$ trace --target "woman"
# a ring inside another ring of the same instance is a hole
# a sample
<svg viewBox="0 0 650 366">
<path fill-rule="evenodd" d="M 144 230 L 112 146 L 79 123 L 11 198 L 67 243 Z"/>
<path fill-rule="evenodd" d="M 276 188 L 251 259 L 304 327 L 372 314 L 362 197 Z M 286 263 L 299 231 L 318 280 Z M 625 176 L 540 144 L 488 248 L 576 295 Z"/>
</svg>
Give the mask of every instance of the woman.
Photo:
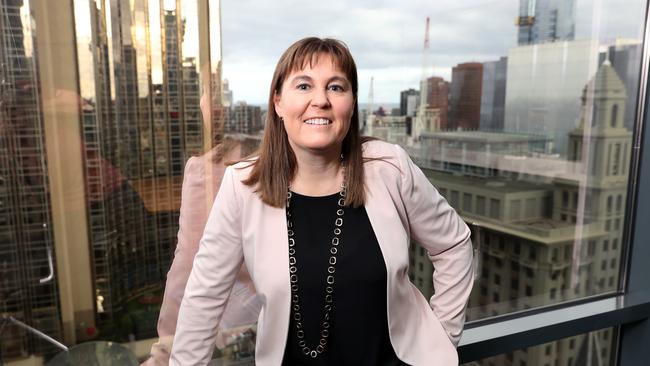
<svg viewBox="0 0 650 366">
<path fill-rule="evenodd" d="M 173 365 L 205 365 L 208 361 L 225 302 L 240 265 L 244 261 L 263 304 L 258 322 L 256 365 L 450 365 L 458 363 L 455 347 L 462 332 L 466 304 L 472 283 L 470 230 L 400 147 L 379 141 L 367 141 L 359 137 L 356 66 L 347 48 L 339 40 L 307 38 L 295 43 L 281 56 L 272 80 L 266 129 L 258 157 L 228 167 L 207 224 L 181 306 L 171 360 Z M 426 249 L 435 268 L 434 279 L 435 294 L 428 303 L 408 278 L 408 247 L 412 238 Z"/>
</svg>

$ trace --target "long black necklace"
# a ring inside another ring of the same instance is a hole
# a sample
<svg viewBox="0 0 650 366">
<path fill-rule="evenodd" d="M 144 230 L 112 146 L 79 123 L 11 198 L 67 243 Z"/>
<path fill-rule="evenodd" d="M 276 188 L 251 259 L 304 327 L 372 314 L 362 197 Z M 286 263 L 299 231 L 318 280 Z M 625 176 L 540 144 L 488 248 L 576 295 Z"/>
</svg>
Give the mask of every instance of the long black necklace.
<svg viewBox="0 0 650 366">
<path fill-rule="evenodd" d="M 296 245 L 291 217 L 290 207 L 292 192 L 288 188 L 286 207 L 288 237 L 289 265 L 291 292 L 292 295 L 291 300 L 292 310 L 298 344 L 304 355 L 314 358 L 323 353 L 329 336 L 330 321 L 330 315 L 332 308 L 338 248 L 340 243 L 340 236 L 342 232 L 344 210 L 347 191 L 345 173 L 339 194 L 338 206 L 330 249 L 330 256 L 328 262 L 325 293 L 324 319 L 322 323 L 319 344 L 314 348 L 310 347 L 306 344 L 299 299 L 298 290 L 298 278 L 296 265 L 297 261 L 295 256 L 296 250 Z"/>
</svg>

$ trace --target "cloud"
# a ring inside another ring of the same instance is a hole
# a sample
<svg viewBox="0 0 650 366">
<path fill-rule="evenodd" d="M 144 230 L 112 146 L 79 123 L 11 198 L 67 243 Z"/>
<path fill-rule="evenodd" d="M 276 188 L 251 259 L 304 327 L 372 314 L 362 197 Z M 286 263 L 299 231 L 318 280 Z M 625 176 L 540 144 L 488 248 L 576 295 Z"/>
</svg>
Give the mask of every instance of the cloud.
<svg viewBox="0 0 650 366">
<path fill-rule="evenodd" d="M 245 100 L 254 103 L 265 103 L 274 66 L 282 52 L 293 42 L 306 36 L 334 37 L 346 42 L 355 58 L 360 74 L 360 102 L 366 102 L 370 76 L 374 76 L 375 102 L 398 102 L 400 90 L 417 86 L 422 73 L 425 18 L 430 16 L 430 49 L 427 68 L 449 80 L 452 66 L 462 62 L 495 60 L 507 54 L 509 49 L 516 46 L 516 29 L 514 22 L 518 12 L 519 0 L 461 0 L 454 2 L 440 2 L 405 0 L 401 1 L 377 1 L 363 0 L 351 2 L 335 0 L 313 2 L 290 0 L 230 0 L 222 2 L 222 20 L 224 77 L 228 78 L 236 100 Z M 598 32 L 601 39 L 624 37 L 638 37 L 641 28 L 644 3 L 640 0 L 576 0 L 577 37 L 591 37 L 594 19 L 598 19 Z"/>
</svg>

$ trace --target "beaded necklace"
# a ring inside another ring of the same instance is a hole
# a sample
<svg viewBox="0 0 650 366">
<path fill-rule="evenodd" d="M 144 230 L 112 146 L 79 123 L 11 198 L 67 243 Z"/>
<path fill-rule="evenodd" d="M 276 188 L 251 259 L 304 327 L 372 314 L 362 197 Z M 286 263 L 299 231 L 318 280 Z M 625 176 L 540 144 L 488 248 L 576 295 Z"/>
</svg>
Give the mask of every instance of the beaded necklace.
<svg viewBox="0 0 650 366">
<path fill-rule="evenodd" d="M 299 346 L 304 355 L 314 358 L 323 353 L 329 336 L 330 321 L 330 315 L 332 308 L 338 248 L 340 243 L 340 236 L 342 232 L 344 210 L 347 191 L 345 175 L 344 170 L 344 177 L 339 194 L 338 205 L 330 249 L 330 254 L 327 271 L 325 301 L 323 322 L 322 323 L 319 343 L 314 349 L 306 344 L 304 331 L 302 321 L 302 317 L 298 292 L 298 282 L 296 252 L 296 242 L 294 236 L 293 225 L 290 208 L 292 193 L 289 186 L 287 193 L 286 211 L 287 219 L 289 262 L 289 267 L 291 290 L 291 307 Z"/>
</svg>

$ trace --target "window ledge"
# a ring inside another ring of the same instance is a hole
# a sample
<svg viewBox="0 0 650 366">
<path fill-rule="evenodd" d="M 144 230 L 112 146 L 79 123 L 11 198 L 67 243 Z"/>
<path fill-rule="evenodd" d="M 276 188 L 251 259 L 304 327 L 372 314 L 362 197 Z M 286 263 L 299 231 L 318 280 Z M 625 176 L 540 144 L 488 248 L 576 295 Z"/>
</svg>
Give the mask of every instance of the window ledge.
<svg viewBox="0 0 650 366">
<path fill-rule="evenodd" d="M 650 318 L 650 293 L 644 292 L 636 292 L 567 306 L 557 309 L 545 311 L 484 325 L 478 324 L 474 327 L 470 324 L 464 332 L 458 348 L 461 363 L 470 362 L 516 350 L 602 329 L 643 320 Z"/>
</svg>

